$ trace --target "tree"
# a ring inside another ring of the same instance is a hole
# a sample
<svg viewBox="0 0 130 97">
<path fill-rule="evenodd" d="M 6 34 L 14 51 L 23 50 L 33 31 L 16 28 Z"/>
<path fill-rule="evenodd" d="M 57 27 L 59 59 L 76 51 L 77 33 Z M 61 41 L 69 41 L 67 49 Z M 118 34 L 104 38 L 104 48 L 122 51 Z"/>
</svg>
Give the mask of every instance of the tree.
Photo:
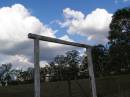
<svg viewBox="0 0 130 97">
<path fill-rule="evenodd" d="M 112 20 L 110 24 L 109 38 L 108 36 L 110 46 L 109 51 L 109 66 L 111 69 L 111 71 L 120 72 L 124 69 L 125 70 L 129 68 L 130 64 L 130 8 L 122 8 L 124 9 L 120 9 L 116 11 L 112 18 Z"/>
<path fill-rule="evenodd" d="M 87 70 L 88 68 L 88 59 L 86 55 L 86 51 L 84 56 L 83 54 L 83 61 L 82 59 L 81 69 L 83 70 Z"/>
<path fill-rule="evenodd" d="M 103 76 L 105 72 L 105 68 L 107 63 L 107 55 L 108 57 L 107 49 L 102 45 L 96 45 L 98 46 L 94 46 L 92 49 L 92 57 L 94 66 L 94 70 L 96 74 L 96 75 Z"/>
<path fill-rule="evenodd" d="M 86 52 L 85 51 L 83 56 L 81 56 L 81 63 L 79 67 L 78 78 L 84 78 L 82 79 L 87 78 L 89 77 L 88 66 L 88 60 Z"/>
<path fill-rule="evenodd" d="M 27 71 L 28 75 L 28 79 L 32 81 L 33 81 L 34 77 L 34 68 L 30 67 L 28 67 Z"/>
<path fill-rule="evenodd" d="M 51 81 L 56 81 L 60 79 L 58 75 L 59 75 L 58 71 L 59 72 L 58 66 L 54 63 L 56 62 L 51 61 L 53 62 L 50 62 L 50 73 L 52 77 L 51 76 Z"/>
<path fill-rule="evenodd" d="M 58 64 L 58 68 L 57 66 L 58 71 L 58 75 L 57 75 L 60 80 L 63 80 L 64 78 L 64 69 L 66 65 L 66 57 L 63 55 L 57 55 L 54 59 L 54 63 Z"/>
<path fill-rule="evenodd" d="M 8 81 L 12 80 L 11 79 L 11 72 L 12 64 L 10 63 L 8 64 L 2 64 L 2 66 L 0 68 L 0 83 L 3 82 L 1 83 L 5 83 L 6 87 L 8 85 Z"/>
<path fill-rule="evenodd" d="M 112 22 L 111 20 L 110 26 L 109 37 L 108 37 L 110 41 L 111 44 L 125 43 L 129 43 L 130 41 L 130 8 L 122 8 L 124 9 L 120 9 L 116 11 L 112 18 Z"/>
<path fill-rule="evenodd" d="M 64 55 L 58 55 L 54 58 L 56 65 L 57 63 L 60 67 L 64 67 L 66 62 L 66 59 Z"/>
<path fill-rule="evenodd" d="M 80 61 L 81 57 L 80 59 L 79 52 L 76 50 L 71 50 L 73 51 L 68 51 L 66 54 L 66 61 L 68 66 L 69 66 L 71 72 L 72 78 L 72 79 L 77 78 L 78 73 L 79 69 L 79 65 Z"/>
<path fill-rule="evenodd" d="M 78 67 L 80 59 L 79 52 L 75 50 L 71 50 L 73 51 L 69 51 L 64 54 L 66 55 L 58 55 L 54 58 L 54 62 L 51 62 L 51 68 L 55 68 L 56 74 L 59 74 L 56 76 L 59 76 L 59 79 L 62 80 L 67 80 L 68 76 L 72 76 L 71 77 L 73 80 L 77 75 L 79 69 L 79 65 Z M 70 73 L 72 74 L 69 74 Z"/>
</svg>

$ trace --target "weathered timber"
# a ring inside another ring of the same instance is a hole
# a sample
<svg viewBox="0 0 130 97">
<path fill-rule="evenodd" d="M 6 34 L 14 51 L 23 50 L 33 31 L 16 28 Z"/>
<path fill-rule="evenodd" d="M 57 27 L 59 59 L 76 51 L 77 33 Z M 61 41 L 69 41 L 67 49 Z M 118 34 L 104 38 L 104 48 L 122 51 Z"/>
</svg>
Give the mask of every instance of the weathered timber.
<svg viewBox="0 0 130 97">
<path fill-rule="evenodd" d="M 71 42 L 59 39 L 47 37 L 48 36 L 43 36 L 30 33 L 28 34 L 28 38 L 34 39 L 38 39 L 44 41 L 52 42 L 62 44 L 74 46 L 85 48 L 88 48 L 92 46 L 88 45 L 79 43 Z"/>
<path fill-rule="evenodd" d="M 35 91 L 34 96 L 36 97 L 40 97 L 40 72 L 39 59 L 39 50 L 40 52 L 39 47 L 39 40 L 38 39 L 34 39 L 34 93 Z"/>
<path fill-rule="evenodd" d="M 86 49 L 88 61 L 88 67 L 90 80 L 92 92 L 92 97 L 97 97 L 96 85 L 94 73 L 93 68 L 92 55 L 92 51 L 91 50 L 93 49 L 89 48 L 87 49 Z"/>
</svg>

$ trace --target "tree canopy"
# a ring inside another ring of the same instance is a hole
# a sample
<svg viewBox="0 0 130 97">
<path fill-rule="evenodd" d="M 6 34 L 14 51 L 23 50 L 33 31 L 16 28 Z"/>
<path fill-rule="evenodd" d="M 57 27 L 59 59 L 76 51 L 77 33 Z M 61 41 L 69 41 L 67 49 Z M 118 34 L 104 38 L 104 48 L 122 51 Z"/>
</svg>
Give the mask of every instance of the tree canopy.
<svg viewBox="0 0 130 97">
<path fill-rule="evenodd" d="M 109 38 L 108 36 L 110 46 L 109 51 L 109 64 L 110 64 L 112 68 L 110 69 L 115 70 L 120 72 L 122 68 L 123 69 L 128 69 L 128 68 L 130 64 L 130 8 L 122 8 L 124 9 L 120 9 L 116 11 L 112 18 L 112 20 L 110 24 Z"/>
</svg>

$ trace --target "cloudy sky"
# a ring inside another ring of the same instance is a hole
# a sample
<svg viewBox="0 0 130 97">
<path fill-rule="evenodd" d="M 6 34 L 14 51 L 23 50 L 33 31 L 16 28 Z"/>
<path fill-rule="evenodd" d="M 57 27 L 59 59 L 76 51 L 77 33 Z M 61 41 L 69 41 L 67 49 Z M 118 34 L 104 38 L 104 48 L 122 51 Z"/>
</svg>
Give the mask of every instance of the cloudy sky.
<svg viewBox="0 0 130 97">
<path fill-rule="evenodd" d="M 113 13 L 118 9 L 120 8 L 127 7 L 130 5 L 130 0 L 0 0 L 0 64 L 7 63 L 12 63 L 14 68 L 23 68 L 23 69 L 28 67 L 33 66 L 33 41 L 27 38 L 28 33 L 33 33 L 42 35 L 61 39 L 71 41 L 88 44 L 91 45 L 101 44 L 105 44 L 108 40 L 107 39 L 109 29 L 109 25 L 111 21 Z M 42 65 L 46 63 L 47 65 L 47 61 L 52 60 L 54 56 L 58 54 L 62 54 L 68 50 L 77 49 L 77 48 L 69 46 L 60 45 L 51 43 L 43 42 L 40 43 L 41 54 L 40 52 L 41 61 L 40 61 Z"/>
</svg>

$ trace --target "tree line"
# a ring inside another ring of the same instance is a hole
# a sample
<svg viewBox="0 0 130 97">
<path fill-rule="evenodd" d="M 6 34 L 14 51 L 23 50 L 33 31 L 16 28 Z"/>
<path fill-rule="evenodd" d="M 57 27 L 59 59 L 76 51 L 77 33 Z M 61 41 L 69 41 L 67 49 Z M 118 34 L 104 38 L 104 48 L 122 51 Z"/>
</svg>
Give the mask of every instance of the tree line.
<svg viewBox="0 0 130 97">
<path fill-rule="evenodd" d="M 57 55 L 52 62 L 49 63 L 51 64 L 44 66 L 46 67 L 40 67 L 40 77 L 41 81 L 61 81 L 70 79 L 71 80 L 81 78 L 86 78 L 84 77 L 88 76 L 87 69 L 87 64 L 85 62 L 81 65 L 78 65 L 82 63 L 81 62 L 82 57 L 80 56 L 78 51 L 74 50 L 70 51 L 69 51 L 64 55 Z M 0 85 L 7 85 L 9 83 L 13 84 L 13 83 L 17 84 L 28 83 L 33 82 L 34 76 L 34 68 L 30 67 L 26 70 L 20 70 L 12 69 L 12 64 L 10 63 L 8 64 L 2 64 L 0 67 Z"/>
</svg>

